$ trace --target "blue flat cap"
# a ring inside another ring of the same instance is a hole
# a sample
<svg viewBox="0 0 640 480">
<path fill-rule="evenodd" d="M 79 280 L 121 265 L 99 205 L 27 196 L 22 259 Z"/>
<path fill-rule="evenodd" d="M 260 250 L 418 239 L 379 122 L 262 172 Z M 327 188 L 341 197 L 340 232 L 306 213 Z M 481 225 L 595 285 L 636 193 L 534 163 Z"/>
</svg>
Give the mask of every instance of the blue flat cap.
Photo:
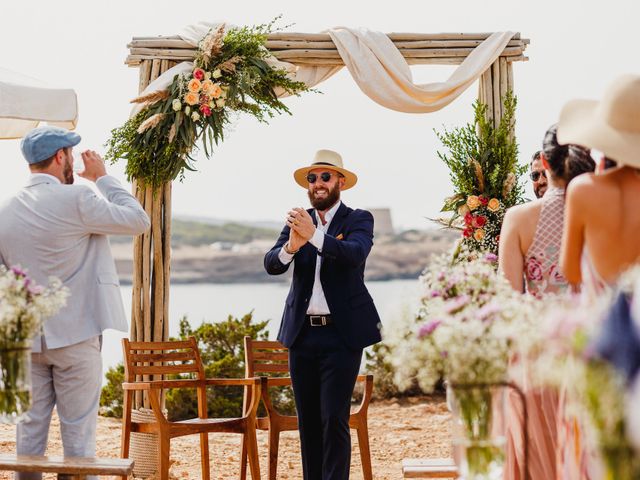
<svg viewBox="0 0 640 480">
<path fill-rule="evenodd" d="M 80 135 L 60 127 L 48 126 L 43 126 L 34 129 L 27 133 L 23 138 L 21 142 L 21 148 L 23 155 L 29 164 L 34 164 L 50 158 L 60 149 L 75 146 L 81 141 Z"/>
</svg>

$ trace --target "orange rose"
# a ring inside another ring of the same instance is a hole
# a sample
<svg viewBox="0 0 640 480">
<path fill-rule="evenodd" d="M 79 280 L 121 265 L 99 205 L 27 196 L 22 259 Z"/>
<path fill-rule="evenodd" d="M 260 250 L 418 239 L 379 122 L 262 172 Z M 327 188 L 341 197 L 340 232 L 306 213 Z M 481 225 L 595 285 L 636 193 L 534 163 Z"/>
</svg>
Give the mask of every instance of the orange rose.
<svg viewBox="0 0 640 480">
<path fill-rule="evenodd" d="M 459 216 L 465 216 L 468 212 L 469 214 L 470 210 L 469 207 L 465 204 L 464 204 L 460 206 L 457 211 Z"/>
<path fill-rule="evenodd" d="M 220 86 L 220 84 L 216 83 L 214 84 L 212 84 L 210 95 L 215 99 L 219 98 L 222 92 L 222 90 Z"/>
<path fill-rule="evenodd" d="M 487 207 L 491 212 L 495 212 L 499 210 L 500 208 L 500 203 L 498 199 L 494 198 L 493 198 L 489 200 Z"/>
<path fill-rule="evenodd" d="M 205 80 L 202 84 L 202 92 L 205 94 L 210 96 L 213 89 L 214 83 L 210 80 Z"/>
<path fill-rule="evenodd" d="M 483 240 L 485 236 L 485 233 L 483 229 L 482 228 L 478 228 L 474 233 L 473 235 L 475 240 L 479 242 Z"/>
<path fill-rule="evenodd" d="M 476 209 L 480 205 L 480 201 L 478 197 L 479 196 L 472 195 L 467 198 L 467 199 L 466 203 L 470 210 L 472 211 Z"/>
<path fill-rule="evenodd" d="M 188 88 L 189 92 L 193 92 L 195 93 L 199 92 L 202 86 L 201 82 L 198 79 L 194 78 L 188 82 Z"/>
<path fill-rule="evenodd" d="M 199 97 L 198 93 L 190 92 L 184 96 L 184 101 L 189 105 L 195 105 L 199 103 Z"/>
</svg>

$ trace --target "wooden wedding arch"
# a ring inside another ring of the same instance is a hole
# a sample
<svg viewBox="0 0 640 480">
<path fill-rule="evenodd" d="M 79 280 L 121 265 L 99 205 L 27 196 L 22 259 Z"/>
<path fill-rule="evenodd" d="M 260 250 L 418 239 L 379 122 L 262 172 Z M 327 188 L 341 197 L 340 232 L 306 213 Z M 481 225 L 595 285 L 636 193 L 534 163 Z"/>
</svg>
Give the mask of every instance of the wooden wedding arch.
<svg viewBox="0 0 640 480">
<path fill-rule="evenodd" d="M 134 239 L 132 312 L 130 337 L 132 341 L 162 341 L 168 339 L 169 331 L 168 307 L 169 303 L 170 270 L 171 208 L 171 182 L 166 183 L 153 192 L 151 188 L 139 187 L 134 180 L 134 193 L 151 219 L 151 230 Z M 479 45 L 492 34 L 488 33 L 443 33 L 437 34 L 392 33 L 388 35 L 410 65 L 434 64 L 439 65 L 459 65 Z M 193 60 L 197 49 L 177 36 L 157 36 L 153 37 L 134 37 L 129 45 L 130 52 L 125 63 L 130 66 L 139 68 L 139 94 L 151 82 L 167 70 L 180 62 Z M 266 46 L 276 58 L 296 65 L 315 66 L 344 66 L 343 62 L 335 45 L 328 34 L 288 33 L 281 32 L 268 35 Z M 497 125 L 502 116 L 502 99 L 508 91 L 514 91 L 513 62 L 529 60 L 523 53 L 530 41 L 515 33 L 497 60 L 482 75 L 479 82 L 479 100 L 488 106 L 487 115 Z M 136 408 L 149 407 L 147 399 L 137 394 L 135 404 Z"/>
</svg>

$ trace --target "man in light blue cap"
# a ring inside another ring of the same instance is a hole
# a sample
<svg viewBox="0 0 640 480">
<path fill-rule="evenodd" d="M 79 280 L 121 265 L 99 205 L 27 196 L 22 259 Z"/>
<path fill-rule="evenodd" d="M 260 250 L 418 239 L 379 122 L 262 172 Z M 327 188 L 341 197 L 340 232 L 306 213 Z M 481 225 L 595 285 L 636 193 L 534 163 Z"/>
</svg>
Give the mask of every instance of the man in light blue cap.
<svg viewBox="0 0 640 480">
<path fill-rule="evenodd" d="M 30 421 L 19 424 L 17 430 L 17 453 L 24 455 L 43 455 L 46 449 L 49 426 L 54 405 L 58 413 L 65 456 L 91 457 L 95 455 L 96 420 L 102 380 L 101 335 L 108 327 L 127 332 L 127 321 L 119 288 L 119 282 L 107 235 L 139 235 L 149 228 L 150 220 L 137 200 L 115 178 L 108 175 L 102 158 L 94 151 L 81 152 L 84 168 L 79 176 L 95 183 L 103 198 L 87 186 L 74 185 L 72 148 L 80 142 L 80 135 L 61 128 L 46 126 L 33 129 L 22 139 L 21 148 L 32 174 L 27 185 L 13 197 L 0 206 L 0 263 L 8 266 L 21 265 L 38 284 L 45 284 L 50 276 L 58 277 L 71 292 L 67 304 L 58 314 L 45 321 L 41 334 L 34 338 L 32 349 L 32 378 L 33 396 L 32 407 L 28 414 Z M 40 473 L 17 473 L 17 479 L 41 479 Z"/>
</svg>

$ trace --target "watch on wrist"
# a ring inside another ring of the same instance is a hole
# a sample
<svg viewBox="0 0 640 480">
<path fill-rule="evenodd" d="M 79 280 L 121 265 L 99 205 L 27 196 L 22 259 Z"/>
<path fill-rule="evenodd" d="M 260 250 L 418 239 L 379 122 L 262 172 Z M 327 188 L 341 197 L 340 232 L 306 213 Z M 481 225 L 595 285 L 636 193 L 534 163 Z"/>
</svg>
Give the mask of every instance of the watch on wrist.
<svg viewBox="0 0 640 480">
<path fill-rule="evenodd" d="M 297 253 L 299 250 L 300 249 L 293 251 L 295 250 L 290 250 L 289 244 L 288 240 L 284 245 L 283 247 L 285 252 L 288 254 L 292 255 Z"/>
</svg>

